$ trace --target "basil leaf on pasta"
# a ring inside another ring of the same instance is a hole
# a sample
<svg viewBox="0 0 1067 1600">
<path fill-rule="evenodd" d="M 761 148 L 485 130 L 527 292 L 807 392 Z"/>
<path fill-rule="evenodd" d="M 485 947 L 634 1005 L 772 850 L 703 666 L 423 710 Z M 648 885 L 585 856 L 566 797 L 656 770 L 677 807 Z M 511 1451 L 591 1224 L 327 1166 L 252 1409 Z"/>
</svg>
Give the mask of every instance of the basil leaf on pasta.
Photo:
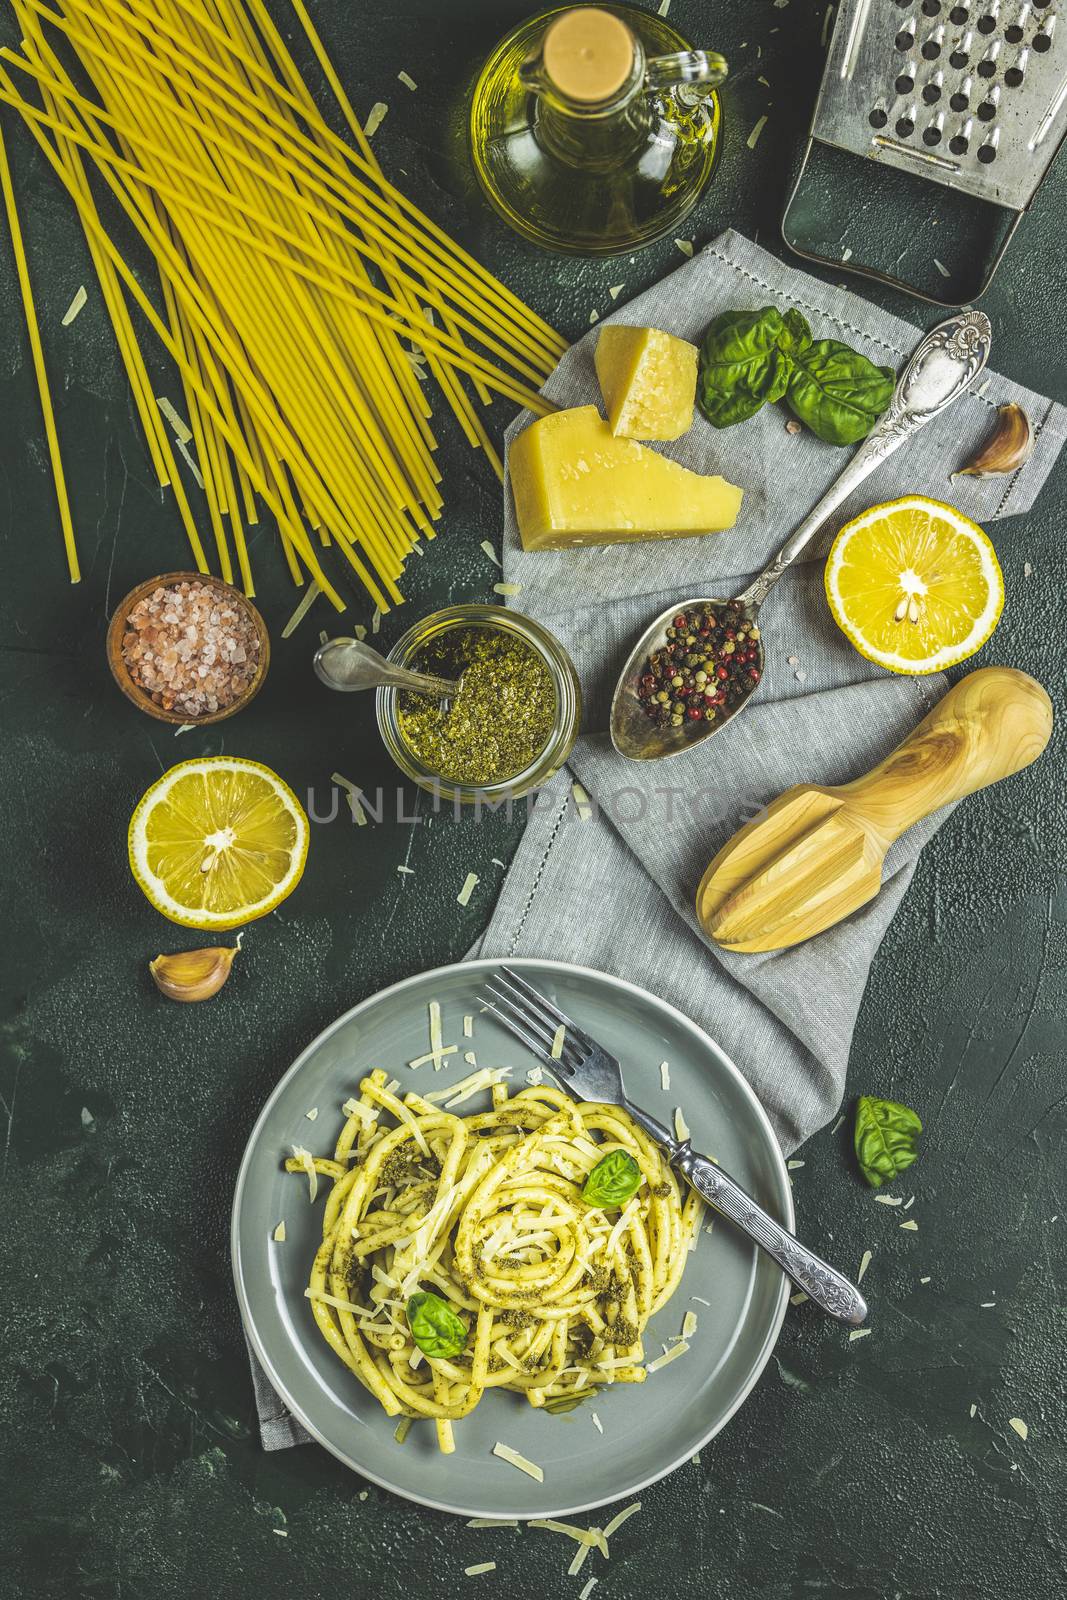
<svg viewBox="0 0 1067 1600">
<path fill-rule="evenodd" d="M 427 1357 L 447 1359 L 459 1354 L 467 1343 L 468 1329 L 444 1299 L 434 1293 L 420 1291 L 409 1297 L 406 1306 L 406 1314 L 413 1341 Z"/>
<path fill-rule="evenodd" d="M 641 1171 L 633 1157 L 623 1150 L 615 1150 L 603 1157 L 588 1175 L 582 1191 L 582 1199 L 589 1205 L 606 1208 L 621 1206 L 636 1192 L 642 1181 Z"/>
</svg>

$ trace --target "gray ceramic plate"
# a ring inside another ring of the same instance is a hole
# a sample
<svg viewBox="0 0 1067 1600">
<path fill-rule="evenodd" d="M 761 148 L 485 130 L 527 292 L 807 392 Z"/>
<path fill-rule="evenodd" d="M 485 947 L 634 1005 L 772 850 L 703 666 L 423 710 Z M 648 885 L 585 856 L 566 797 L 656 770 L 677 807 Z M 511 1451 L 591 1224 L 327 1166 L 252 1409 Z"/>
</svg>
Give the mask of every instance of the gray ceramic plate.
<svg viewBox="0 0 1067 1600">
<path fill-rule="evenodd" d="M 789 1285 L 775 1266 L 721 1217 L 700 1238 L 677 1293 L 650 1325 L 644 1342 L 651 1355 L 679 1328 L 687 1308 L 700 1319 L 689 1353 L 640 1384 L 610 1387 L 566 1416 L 546 1415 L 515 1394 L 492 1393 L 456 1429 L 456 1453 L 440 1456 L 430 1424 L 414 1424 L 403 1447 L 393 1440 L 394 1424 L 324 1344 L 304 1295 L 312 1255 L 321 1237 L 322 1198 L 310 1207 L 306 1180 L 284 1172 L 282 1163 L 294 1142 L 328 1155 L 340 1125 L 340 1107 L 366 1071 L 380 1065 L 406 1084 L 439 1088 L 470 1073 L 460 1050 L 436 1076 L 429 1066 L 411 1073 L 405 1062 L 428 1050 L 428 1002 L 436 998 L 442 1005 L 445 1042 L 462 1045 L 462 1014 L 476 1012 L 473 1045 L 480 1066 L 510 1065 L 520 1086 L 533 1060 L 489 1014 L 478 1014 L 475 996 L 481 975 L 497 963 L 479 960 L 413 976 L 367 1000 L 343 1016 L 308 1047 L 278 1084 L 254 1127 L 238 1176 L 232 1222 L 233 1267 L 240 1306 L 249 1336 L 276 1390 L 310 1433 L 338 1458 L 372 1481 L 422 1504 L 461 1515 L 528 1518 L 572 1514 L 624 1497 L 672 1471 L 721 1429 L 747 1396 L 770 1356 L 784 1316 Z M 621 1060 L 631 1096 L 668 1121 L 679 1104 L 692 1130 L 694 1147 L 714 1156 L 780 1221 L 793 1227 L 791 1193 L 785 1167 L 766 1115 L 737 1068 L 705 1034 L 672 1007 L 626 982 L 594 971 L 547 961 L 523 960 L 513 963 Z M 499 1439 L 542 1466 L 545 1482 L 538 1484 L 490 1452 Z M 669 1061 L 671 1091 L 662 1092 L 659 1065 Z M 270 1236 L 284 1218 L 287 1241 L 276 1244 Z"/>
</svg>

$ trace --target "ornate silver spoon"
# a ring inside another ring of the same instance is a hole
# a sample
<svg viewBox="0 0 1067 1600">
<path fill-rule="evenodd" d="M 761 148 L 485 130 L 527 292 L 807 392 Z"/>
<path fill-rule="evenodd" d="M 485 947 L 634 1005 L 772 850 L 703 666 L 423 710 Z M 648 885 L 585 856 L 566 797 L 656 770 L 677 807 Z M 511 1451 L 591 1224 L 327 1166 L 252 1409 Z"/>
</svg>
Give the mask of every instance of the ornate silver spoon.
<svg viewBox="0 0 1067 1600">
<path fill-rule="evenodd" d="M 313 661 L 314 670 L 321 681 L 329 687 L 342 692 L 351 692 L 384 686 L 410 690 L 446 700 L 454 698 L 459 688 L 459 680 L 451 680 L 409 670 L 396 665 L 366 643 L 350 638 L 338 637 L 322 644 L 316 652 Z"/>
<path fill-rule="evenodd" d="M 729 613 L 732 620 L 754 624 L 771 588 L 816 535 L 827 519 L 890 454 L 959 398 L 985 368 L 991 347 L 991 324 L 983 312 L 969 310 L 936 326 L 919 342 L 900 378 L 888 407 L 840 475 L 769 564 L 739 596 L 679 599 L 655 618 L 636 643 L 618 679 L 611 704 L 610 731 L 613 744 L 622 755 L 637 760 L 653 760 L 682 753 L 721 729 L 746 706 L 762 679 L 764 654 L 762 638 L 757 639 L 759 679 L 731 706 L 722 706 L 714 721 L 686 722 L 678 727 L 657 725 L 648 715 L 637 691 L 648 656 L 666 645 L 666 630 L 675 615 L 699 609 Z"/>
</svg>

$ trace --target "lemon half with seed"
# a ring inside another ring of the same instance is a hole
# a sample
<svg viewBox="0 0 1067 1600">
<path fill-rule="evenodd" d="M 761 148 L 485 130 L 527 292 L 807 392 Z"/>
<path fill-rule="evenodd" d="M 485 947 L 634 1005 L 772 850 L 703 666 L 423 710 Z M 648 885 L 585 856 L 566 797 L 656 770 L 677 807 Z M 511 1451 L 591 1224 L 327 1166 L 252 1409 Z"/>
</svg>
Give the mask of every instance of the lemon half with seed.
<svg viewBox="0 0 1067 1600">
<path fill-rule="evenodd" d="M 949 505 L 917 495 L 872 508 L 843 527 L 832 545 L 825 568 L 825 592 L 835 620 L 859 652 L 869 660 L 899 674 L 926 674 L 946 669 L 974 654 L 992 634 L 1000 617 L 1004 599 L 1003 578 L 992 543 L 982 529 Z"/>
<path fill-rule="evenodd" d="M 172 921 L 195 929 L 229 929 L 266 915 L 284 900 L 300 880 L 307 855 L 309 832 L 308 818 L 291 789 L 268 767 L 252 761 L 225 756 L 188 761 L 173 767 L 147 791 L 134 812 L 129 829 L 129 860 L 138 884 L 156 909 Z"/>
</svg>

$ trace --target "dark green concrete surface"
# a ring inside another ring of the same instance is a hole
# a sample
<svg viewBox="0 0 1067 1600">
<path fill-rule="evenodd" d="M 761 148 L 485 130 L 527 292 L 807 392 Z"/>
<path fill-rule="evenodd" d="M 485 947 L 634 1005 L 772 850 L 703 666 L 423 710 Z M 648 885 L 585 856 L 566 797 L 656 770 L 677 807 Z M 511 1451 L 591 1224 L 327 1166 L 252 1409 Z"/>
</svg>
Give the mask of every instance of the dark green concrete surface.
<svg viewBox="0 0 1067 1600">
<path fill-rule="evenodd" d="M 314 1446 L 269 1457 L 260 1451 L 227 1260 L 227 1218 L 235 1166 L 258 1107 L 295 1052 L 340 1011 L 392 978 L 460 956 L 483 923 L 520 824 L 434 820 L 359 831 L 342 820 L 316 828 L 305 882 L 278 914 L 251 930 L 233 983 L 211 1006 L 180 1008 L 156 997 L 145 964 L 158 950 L 196 942 L 160 921 L 131 882 L 125 860 L 126 819 L 144 788 L 176 759 L 223 750 L 269 761 L 302 792 L 348 770 L 369 786 L 393 781 L 366 704 L 315 692 L 306 658 L 325 611 L 286 643 L 276 637 L 294 602 L 267 527 L 253 541 L 262 604 L 277 641 L 270 683 L 253 708 L 221 729 L 175 737 L 128 708 L 107 678 L 102 643 L 110 608 L 136 580 L 186 561 L 177 517 L 154 483 L 97 293 L 67 331 L 59 318 L 91 269 L 67 201 L 6 112 L 86 574 L 81 587 L 68 587 L 9 247 L 0 242 L 0 522 L 4 543 L 2 598 L 4 1020 L 0 1026 L 0 1269 L 2 1273 L 0 1595 L 120 1599 L 452 1595 L 469 1584 L 536 1600 L 577 1593 L 563 1540 L 536 1530 L 475 1531 L 369 1489 Z M 1037 768 L 962 806 L 931 845 L 875 965 L 853 1052 L 849 1089 L 905 1099 L 926 1121 L 922 1160 L 898 1192 L 914 1196 L 915 1233 L 857 1181 L 844 1129 L 812 1138 L 794 1175 L 799 1229 L 853 1272 L 868 1248 L 873 1335 L 856 1344 L 805 1306 L 790 1314 L 774 1359 L 750 1401 L 701 1459 L 644 1495 L 645 1509 L 581 1575 L 600 1578 L 595 1600 L 794 1600 L 826 1594 L 856 1600 L 1060 1600 L 1065 1577 L 1064 1288 L 1067 953 L 1062 736 Z M 609 306 L 607 284 L 636 291 L 678 262 L 669 243 L 621 264 L 548 260 L 508 236 L 472 195 L 462 159 L 462 99 L 471 68 L 525 7 L 513 0 L 321 0 L 313 10 L 357 108 L 390 102 L 377 148 L 407 190 L 571 336 Z M 722 167 L 693 224 L 701 242 L 730 224 L 774 248 L 781 204 L 821 71 L 823 10 L 796 0 L 674 0 L 672 22 L 731 58 Z M 1067 400 L 1066 161 L 1053 173 L 988 299 L 999 369 Z M 1064 464 L 1032 515 L 996 525 L 1009 603 L 983 661 L 1023 666 L 1045 682 L 1063 716 Z M 442 450 L 449 506 L 442 536 L 412 568 L 407 612 L 486 596 L 494 576 L 478 546 L 500 526 L 496 481 L 445 427 Z M 827 233 L 855 249 L 889 220 L 862 172 L 857 187 L 820 196 L 841 218 Z M 930 209 L 917 201 L 899 220 L 918 251 Z M 465 911 L 454 893 L 472 865 L 483 880 Z M 177 394 L 175 377 L 152 352 L 155 392 Z M 465 1564 L 496 1559 L 494 1577 L 465 1580 Z M 755 151 L 744 140 L 765 110 L 770 119 Z M 930 309 L 895 301 L 894 308 L 929 323 Z M 408 851 L 415 878 L 395 873 Z"/>
</svg>

